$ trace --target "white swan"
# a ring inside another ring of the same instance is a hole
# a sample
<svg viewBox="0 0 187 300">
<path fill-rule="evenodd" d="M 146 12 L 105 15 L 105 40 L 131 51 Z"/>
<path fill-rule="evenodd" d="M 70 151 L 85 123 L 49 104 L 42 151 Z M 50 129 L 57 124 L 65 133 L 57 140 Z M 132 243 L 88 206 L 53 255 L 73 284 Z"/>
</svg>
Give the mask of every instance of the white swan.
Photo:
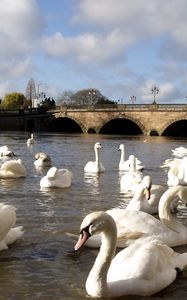
<svg viewBox="0 0 187 300">
<path fill-rule="evenodd" d="M 67 169 L 58 169 L 55 167 L 51 167 L 48 171 L 46 175 L 40 180 L 40 187 L 43 188 L 65 188 L 71 186 L 72 177 L 73 177 L 72 173 Z"/>
<path fill-rule="evenodd" d="M 129 171 L 130 169 L 130 163 L 129 159 L 127 160 L 125 160 L 125 146 L 124 144 L 120 144 L 119 149 L 117 150 L 121 151 L 121 155 L 119 165 L 119 171 Z M 144 168 L 145 167 L 141 165 L 141 161 L 136 158 L 136 170 L 143 170 Z"/>
<path fill-rule="evenodd" d="M 183 157 L 181 160 L 173 161 L 173 163 L 171 165 L 167 175 L 168 179 L 167 184 L 169 186 L 183 185 L 187 185 L 187 157 Z"/>
<path fill-rule="evenodd" d="M 136 158 L 134 155 L 130 155 L 129 157 L 129 161 L 130 167 L 129 171 L 122 176 L 120 180 L 120 186 L 122 190 L 126 191 L 130 191 L 135 192 L 137 189 L 143 178 L 143 174 L 141 171 L 137 171 L 136 168 Z"/>
<path fill-rule="evenodd" d="M 34 144 L 35 140 L 34 142 L 34 135 L 32 132 L 31 135 L 29 139 L 27 140 L 27 144 L 28 146 Z"/>
<path fill-rule="evenodd" d="M 13 159 L 15 160 L 10 160 L 3 163 L 0 168 L 0 178 L 13 178 L 26 177 L 27 173 L 26 169 L 23 165 L 21 159 L 16 159 L 18 160 Z"/>
<path fill-rule="evenodd" d="M 181 158 L 168 158 L 170 159 L 166 159 L 162 165 L 160 167 L 164 169 L 170 168 L 175 164 L 180 164 L 181 160 Z"/>
<path fill-rule="evenodd" d="M 51 157 L 47 154 L 43 152 L 39 152 L 35 154 L 35 158 L 34 165 L 37 167 L 47 167 L 51 166 Z"/>
<path fill-rule="evenodd" d="M 105 169 L 102 163 L 100 162 L 99 157 L 99 151 L 102 147 L 100 143 L 98 141 L 94 146 L 95 157 L 95 161 L 91 161 L 87 162 L 87 163 L 84 168 L 84 171 L 87 172 L 94 173 L 98 173 L 105 172 Z"/>
<path fill-rule="evenodd" d="M 126 208 L 139 211 L 140 210 L 151 214 L 155 214 L 158 213 L 158 207 L 160 199 L 163 193 L 166 191 L 167 187 L 165 187 L 161 185 L 154 185 L 153 186 L 151 177 L 147 175 L 148 176 L 144 176 L 144 177 L 133 197 L 129 202 Z M 173 212 L 174 210 L 177 205 L 173 205 L 172 210 Z"/>
<path fill-rule="evenodd" d="M 148 236 L 161 240 L 169 246 L 173 247 L 182 245 L 187 244 L 187 227 L 182 224 L 176 217 L 172 215 L 170 208 L 172 201 L 177 197 L 181 200 L 186 203 L 187 201 L 187 187 L 181 186 L 174 186 L 176 187 L 169 188 L 162 196 L 159 203 L 159 220 L 150 214 L 142 211 L 137 211 L 129 209 L 114 208 L 106 211 L 106 213 L 112 216 L 116 223 L 117 229 L 117 246 L 121 248 L 128 246 L 132 244 L 137 240 L 140 240 Z M 95 248 L 100 246 L 101 240 L 101 235 L 95 235 L 94 237 L 90 238 L 86 244 L 89 247 Z M 66 234 L 73 239 L 77 238 L 76 234 L 68 233 Z"/>
<path fill-rule="evenodd" d="M 187 156 L 187 148 L 185 147 L 181 147 L 183 146 L 179 147 L 178 147 L 174 149 L 171 149 L 173 155 L 178 157 L 182 157 Z"/>
<path fill-rule="evenodd" d="M 12 244 L 13 243 L 18 239 L 21 238 L 24 232 L 23 231 L 23 227 L 21 226 L 14 227 L 14 226 L 16 222 L 16 208 L 12 205 L 8 205 L 1 203 L 0 204 L 0 250 L 3 250 L 8 249 L 8 245 Z"/>
<path fill-rule="evenodd" d="M 3 146 L 1 146 L 0 149 L 0 156 L 4 156 L 2 157 L 6 156 L 10 157 L 15 156 L 14 152 L 9 149 L 7 145 Z"/>
<path fill-rule="evenodd" d="M 158 240 L 148 241 L 144 240 L 144 242 L 135 244 L 121 251 L 114 257 L 116 248 L 117 230 L 114 220 L 107 214 L 101 211 L 99 212 L 94 212 L 86 216 L 83 221 L 80 229 L 81 231 L 79 239 L 74 248 L 75 251 L 79 250 L 89 237 L 98 234 L 102 233 L 102 242 L 100 250 L 93 266 L 86 280 L 86 290 L 90 297 L 101 297 L 106 298 L 119 297 L 125 295 L 133 295 L 150 296 L 160 291 L 168 286 L 176 279 L 178 269 L 182 271 L 187 264 L 187 253 L 180 254 L 174 251 L 165 244 Z"/>
</svg>

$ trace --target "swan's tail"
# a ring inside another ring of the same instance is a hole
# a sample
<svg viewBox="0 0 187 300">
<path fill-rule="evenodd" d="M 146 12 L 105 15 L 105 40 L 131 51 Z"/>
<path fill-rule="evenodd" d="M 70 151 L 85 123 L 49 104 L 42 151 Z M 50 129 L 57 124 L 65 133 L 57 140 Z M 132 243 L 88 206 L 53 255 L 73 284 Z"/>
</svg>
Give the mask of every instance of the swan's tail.
<svg viewBox="0 0 187 300">
<path fill-rule="evenodd" d="M 182 253 L 182 254 L 177 253 L 176 257 L 175 268 L 180 271 L 182 271 L 187 268 L 187 251 L 186 253 Z"/>
<path fill-rule="evenodd" d="M 8 245 L 14 243 L 14 242 L 22 237 L 24 233 L 23 228 L 23 226 L 16 226 L 18 227 L 11 228 L 8 233 L 4 239 L 5 243 Z"/>
</svg>

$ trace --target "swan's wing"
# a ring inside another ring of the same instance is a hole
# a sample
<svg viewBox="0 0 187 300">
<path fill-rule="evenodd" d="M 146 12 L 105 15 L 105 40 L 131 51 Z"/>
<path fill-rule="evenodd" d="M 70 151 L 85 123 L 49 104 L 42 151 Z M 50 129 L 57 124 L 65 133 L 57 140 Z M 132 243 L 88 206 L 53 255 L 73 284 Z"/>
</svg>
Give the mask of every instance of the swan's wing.
<svg viewBox="0 0 187 300">
<path fill-rule="evenodd" d="M 183 269 L 186 262 L 187 264 L 187 253 L 185 256 L 175 252 L 169 247 L 165 244 L 158 240 L 154 240 L 141 243 L 137 242 L 121 251 L 116 255 L 112 261 L 111 265 L 109 269 L 107 281 L 112 282 L 128 280 L 129 284 L 132 287 L 135 294 L 143 295 L 148 296 L 154 294 L 163 289 L 169 285 L 176 279 L 177 273 L 176 269 L 180 265 Z M 118 286 L 122 288 L 122 285 Z"/>
<path fill-rule="evenodd" d="M 16 174 L 21 174 L 26 175 L 26 170 L 24 166 L 22 165 L 21 160 L 10 160 L 5 162 L 4 162 L 1 167 L 1 170 L 5 170 L 5 171 L 9 172 L 9 171 Z"/>
<path fill-rule="evenodd" d="M 84 168 L 84 171 L 87 172 L 95 172 L 95 168 L 96 170 L 95 166 L 95 162 L 94 161 L 90 161 L 88 162 L 87 162 Z"/>
<path fill-rule="evenodd" d="M 135 231 L 136 232 L 141 232 L 149 234 L 157 234 L 163 232 L 163 230 L 168 230 L 168 228 L 157 219 L 151 215 L 145 212 L 141 211 L 136 211 L 128 209 L 123 209 L 117 208 L 119 209 L 112 209 L 105 212 L 109 213 L 112 216 L 116 223 L 118 229 L 125 227 L 127 231 L 131 232 Z"/>
<path fill-rule="evenodd" d="M 7 245 L 14 243 L 14 242 L 22 237 L 24 233 L 23 228 L 23 226 L 16 226 L 18 227 L 11 228 L 6 236 L 4 240 Z"/>
<path fill-rule="evenodd" d="M 16 222 L 16 208 L 12 205 L 2 205 L 4 206 L 0 207 L 0 241 L 5 238 L 5 237 L 9 231 Z"/>
<path fill-rule="evenodd" d="M 67 169 L 59 169 L 58 171 L 58 175 L 61 176 L 69 176 L 71 179 L 73 176 L 72 172 Z"/>
<path fill-rule="evenodd" d="M 58 173 L 58 169 L 55 167 L 51 167 L 48 171 L 46 176 L 48 177 L 46 178 L 54 178 Z"/>
<path fill-rule="evenodd" d="M 141 232 L 130 232 L 130 230 L 128 233 L 126 228 L 123 233 L 123 229 L 118 229 L 117 242 L 117 247 L 119 248 L 123 248 L 127 247 L 136 242 L 136 241 L 145 237 L 147 237 L 147 235 L 145 233 Z"/>
</svg>

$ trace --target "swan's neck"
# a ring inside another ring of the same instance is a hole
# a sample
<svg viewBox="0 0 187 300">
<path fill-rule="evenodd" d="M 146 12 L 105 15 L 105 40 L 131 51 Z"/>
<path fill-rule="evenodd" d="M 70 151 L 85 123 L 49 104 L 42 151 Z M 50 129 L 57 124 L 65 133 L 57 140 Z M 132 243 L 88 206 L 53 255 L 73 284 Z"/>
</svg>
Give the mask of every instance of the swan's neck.
<svg viewBox="0 0 187 300">
<path fill-rule="evenodd" d="M 181 232 L 181 229 L 185 227 L 179 222 L 178 222 L 176 218 L 172 216 L 171 211 L 171 204 L 174 199 L 175 196 L 177 196 L 180 186 L 178 189 L 178 186 L 174 192 L 172 188 L 167 190 L 162 196 L 159 203 L 159 217 L 161 222 L 171 229 L 177 232 Z"/>
<path fill-rule="evenodd" d="M 95 150 L 95 159 L 96 167 L 99 171 L 99 152 L 97 148 Z"/>
<path fill-rule="evenodd" d="M 131 200 L 127 206 L 128 209 L 131 209 L 140 210 L 144 202 L 145 197 L 144 192 L 144 188 L 141 184 L 139 188 L 136 192 L 134 196 Z M 148 201 L 147 199 L 146 201 Z"/>
<path fill-rule="evenodd" d="M 121 153 L 120 164 L 124 163 L 125 161 L 125 149 L 123 148 L 121 148 Z"/>
<path fill-rule="evenodd" d="M 108 270 L 110 266 L 111 261 L 115 253 L 116 246 L 117 232 L 115 225 L 113 228 L 109 230 L 109 228 L 102 233 L 102 241 L 99 253 L 91 270 L 87 279 L 86 284 L 86 289 L 89 295 L 93 296 L 94 297 L 99 297 L 106 296 L 108 293 L 107 276 Z"/>
<path fill-rule="evenodd" d="M 133 173 L 136 171 L 136 158 L 133 158 L 130 162 L 130 172 Z"/>
</svg>

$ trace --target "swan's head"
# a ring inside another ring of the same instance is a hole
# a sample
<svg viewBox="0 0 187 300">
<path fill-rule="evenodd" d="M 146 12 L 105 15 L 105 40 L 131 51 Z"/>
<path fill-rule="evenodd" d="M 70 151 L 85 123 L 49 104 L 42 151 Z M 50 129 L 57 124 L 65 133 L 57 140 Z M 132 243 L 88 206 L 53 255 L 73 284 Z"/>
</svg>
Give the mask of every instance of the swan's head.
<svg viewBox="0 0 187 300">
<path fill-rule="evenodd" d="M 98 234 L 105 231 L 105 232 L 108 231 L 108 232 L 112 231 L 112 228 L 114 228 L 115 232 L 117 231 L 115 222 L 112 217 L 108 214 L 102 211 L 98 211 L 88 214 L 83 220 L 80 229 L 80 234 L 79 239 L 74 248 L 75 250 L 76 251 L 80 249 L 85 243 L 89 237 L 95 234 Z"/>
<path fill-rule="evenodd" d="M 151 178 L 148 174 L 146 177 L 145 175 L 141 183 L 141 184 L 143 187 L 145 191 L 146 195 L 146 199 L 149 200 L 151 195 L 151 192 L 152 182 Z"/>
<path fill-rule="evenodd" d="M 133 160 L 134 162 L 136 158 L 135 157 L 132 153 L 129 157 L 129 160 L 133 162 Z"/>
<path fill-rule="evenodd" d="M 100 149 L 103 148 L 101 144 L 101 143 L 98 142 L 96 143 L 94 148 L 96 149 Z"/>
<path fill-rule="evenodd" d="M 117 149 L 120 151 L 124 150 L 125 149 L 125 145 L 124 144 L 120 144 L 119 148 Z"/>
<path fill-rule="evenodd" d="M 136 157 L 132 154 L 130 155 L 128 161 L 129 159 L 129 167 L 131 167 L 135 168 L 136 166 Z"/>
<path fill-rule="evenodd" d="M 50 157 L 45 153 L 43 152 L 39 152 L 35 154 L 35 158 L 36 160 L 40 159 L 47 160 L 48 159 L 49 161 Z"/>
</svg>

